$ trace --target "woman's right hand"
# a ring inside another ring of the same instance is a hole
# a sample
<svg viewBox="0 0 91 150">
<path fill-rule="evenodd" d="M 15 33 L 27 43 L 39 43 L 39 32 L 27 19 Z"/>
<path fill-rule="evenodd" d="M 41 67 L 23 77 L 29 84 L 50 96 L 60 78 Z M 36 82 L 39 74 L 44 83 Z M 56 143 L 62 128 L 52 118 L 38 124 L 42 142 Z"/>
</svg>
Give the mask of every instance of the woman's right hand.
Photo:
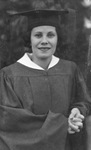
<svg viewBox="0 0 91 150">
<path fill-rule="evenodd" d="M 84 117 L 80 112 L 78 109 L 79 108 L 73 108 L 70 115 L 69 114 L 68 123 L 69 124 L 68 131 L 69 134 L 74 134 L 76 132 L 80 132 L 80 131 L 83 127 L 83 123 Z"/>
<path fill-rule="evenodd" d="M 78 118 L 76 118 L 70 119 L 69 117 L 68 122 L 69 125 L 68 130 L 69 135 L 70 134 L 74 134 L 76 132 L 80 132 L 80 130 L 83 126 L 82 120 Z"/>
</svg>

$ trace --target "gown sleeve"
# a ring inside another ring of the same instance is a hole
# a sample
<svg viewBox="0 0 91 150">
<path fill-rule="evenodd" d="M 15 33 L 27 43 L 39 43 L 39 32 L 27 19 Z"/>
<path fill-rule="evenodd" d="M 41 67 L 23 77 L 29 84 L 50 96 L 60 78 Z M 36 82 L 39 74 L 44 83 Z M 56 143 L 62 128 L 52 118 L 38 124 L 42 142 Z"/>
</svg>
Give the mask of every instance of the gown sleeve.
<svg viewBox="0 0 91 150">
<path fill-rule="evenodd" d="M 74 108 L 74 107 L 79 109 L 84 116 L 86 116 L 90 113 L 91 105 L 91 98 L 88 91 L 84 78 L 78 66 L 75 66 L 76 70 L 75 68 L 74 76 L 73 89 L 73 98 L 72 99 L 73 103 L 71 107 L 71 109 Z"/>
<path fill-rule="evenodd" d="M 28 110 L 23 108 L 15 92 L 14 93 L 13 81 L 12 77 L 8 78 L 2 70 L 0 73 L 0 150 L 46 150 L 63 150 L 65 149 L 65 145 L 67 133 L 68 124 L 67 122 L 67 118 L 63 115 L 59 113 L 54 113 L 50 111 L 46 114 L 41 115 L 37 115 L 32 112 Z"/>
</svg>

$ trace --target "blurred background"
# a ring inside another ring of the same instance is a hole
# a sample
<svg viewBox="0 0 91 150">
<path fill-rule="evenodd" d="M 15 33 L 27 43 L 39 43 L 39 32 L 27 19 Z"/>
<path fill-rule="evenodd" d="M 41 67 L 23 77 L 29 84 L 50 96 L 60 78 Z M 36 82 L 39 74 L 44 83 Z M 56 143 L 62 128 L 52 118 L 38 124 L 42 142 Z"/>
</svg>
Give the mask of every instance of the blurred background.
<svg viewBox="0 0 91 150">
<path fill-rule="evenodd" d="M 62 43 L 61 48 L 58 52 L 57 55 L 61 58 L 71 60 L 77 63 L 81 70 L 84 76 L 84 78 L 86 82 L 90 93 L 91 93 L 91 0 L 0 0 L 0 69 L 13 63 L 19 59 L 28 49 L 26 47 L 22 47 L 22 42 L 20 42 L 20 39 L 18 33 L 19 28 L 16 27 L 15 29 L 17 33 L 16 39 L 10 25 L 10 19 L 7 13 L 5 12 L 9 11 L 13 13 L 19 11 L 24 11 L 29 10 L 35 5 L 36 7 L 36 1 L 41 7 L 45 5 L 46 5 L 46 7 L 52 6 L 54 5 L 61 8 L 65 8 L 69 9 L 69 14 L 67 15 L 66 22 L 62 25 L 63 31 L 64 39 Z M 74 150 L 86 150 L 85 148 L 86 134 L 82 133 L 81 137 L 75 139 L 75 146 L 73 141 L 73 144 Z M 13 20 L 13 25 L 15 25 L 16 24 L 18 20 L 15 20 L 15 17 Z M 80 140 L 81 142 L 83 144 L 79 145 L 79 143 L 81 143 L 76 140 Z M 21 23 L 24 24 L 24 21 L 23 23 L 21 19 Z M 83 135 L 83 140 L 82 138 Z"/>
</svg>

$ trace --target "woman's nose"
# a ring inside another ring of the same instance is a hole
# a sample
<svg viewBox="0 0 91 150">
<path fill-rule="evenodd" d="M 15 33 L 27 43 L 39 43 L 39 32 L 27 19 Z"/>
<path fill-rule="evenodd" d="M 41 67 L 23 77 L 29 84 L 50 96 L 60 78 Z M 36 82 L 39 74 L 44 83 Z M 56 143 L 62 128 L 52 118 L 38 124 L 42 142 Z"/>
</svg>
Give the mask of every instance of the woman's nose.
<svg viewBox="0 0 91 150">
<path fill-rule="evenodd" d="M 42 45 L 48 44 L 48 40 L 46 36 L 44 36 L 43 38 L 42 36 L 41 44 L 44 44 Z"/>
</svg>

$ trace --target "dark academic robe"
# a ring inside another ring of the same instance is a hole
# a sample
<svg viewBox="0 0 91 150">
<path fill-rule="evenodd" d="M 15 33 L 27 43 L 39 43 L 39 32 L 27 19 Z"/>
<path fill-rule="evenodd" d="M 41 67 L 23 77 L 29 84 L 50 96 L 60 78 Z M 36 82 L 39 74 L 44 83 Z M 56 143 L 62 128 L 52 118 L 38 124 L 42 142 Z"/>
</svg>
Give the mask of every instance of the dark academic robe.
<svg viewBox="0 0 91 150">
<path fill-rule="evenodd" d="M 0 73 L 0 150 L 65 150 L 65 148 L 67 141 L 68 118 L 70 110 L 75 107 L 79 108 L 79 109 L 84 116 L 89 112 L 90 103 L 90 99 L 87 93 L 86 87 L 82 76 L 77 66 L 73 62 L 62 60 L 60 60 L 56 65 L 46 71 L 42 70 L 35 69 L 27 67 L 17 62 L 14 64 L 9 66 L 2 69 Z"/>
</svg>

